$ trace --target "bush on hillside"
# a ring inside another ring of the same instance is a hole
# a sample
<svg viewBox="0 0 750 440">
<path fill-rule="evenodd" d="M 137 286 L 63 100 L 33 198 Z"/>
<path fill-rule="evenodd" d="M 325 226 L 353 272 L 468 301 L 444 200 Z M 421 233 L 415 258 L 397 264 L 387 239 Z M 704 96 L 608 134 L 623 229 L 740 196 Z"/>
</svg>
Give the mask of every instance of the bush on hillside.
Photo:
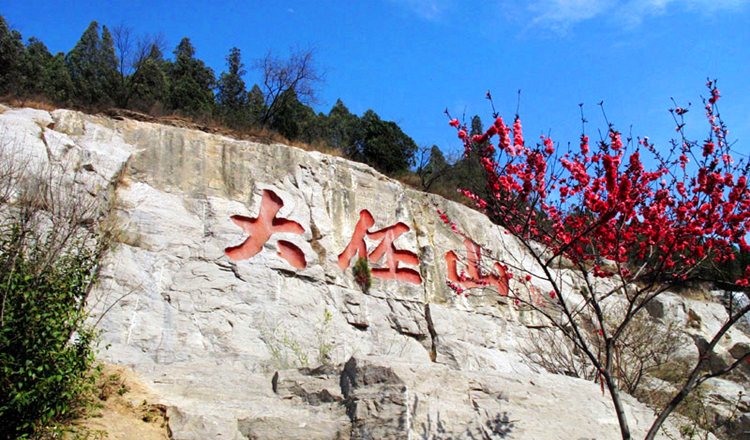
<svg viewBox="0 0 750 440">
<path fill-rule="evenodd" d="M 92 326 L 86 324 L 86 298 L 96 278 L 96 270 L 104 242 L 95 231 L 96 203 L 73 183 L 75 179 L 66 170 L 50 166 L 29 173 L 30 165 L 18 166 L 8 152 L 8 148 L 0 149 L 0 438 L 34 438 L 50 426 L 76 415 L 83 395 L 92 382 L 90 371 L 94 361 L 95 332 Z"/>
</svg>

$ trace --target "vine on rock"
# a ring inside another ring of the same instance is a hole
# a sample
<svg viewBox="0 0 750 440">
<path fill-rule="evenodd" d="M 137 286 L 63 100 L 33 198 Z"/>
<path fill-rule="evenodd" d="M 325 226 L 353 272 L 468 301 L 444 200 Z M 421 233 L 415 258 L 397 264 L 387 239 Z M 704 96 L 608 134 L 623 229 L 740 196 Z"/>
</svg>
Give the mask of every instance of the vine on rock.
<svg viewBox="0 0 750 440">
<path fill-rule="evenodd" d="M 515 302 L 537 310 L 576 347 L 596 372 L 603 389 L 607 388 L 617 414 L 623 440 L 632 438 L 621 398 L 616 372 L 619 343 L 638 314 L 655 298 L 672 288 L 697 280 L 702 267 L 710 264 L 724 265 L 734 260 L 738 252 L 750 252 L 746 237 L 750 231 L 750 190 L 747 183 L 750 166 L 746 159 L 734 160 L 717 104 L 720 94 L 715 81 L 708 81 L 709 97 L 702 100 L 709 130 L 704 141 L 688 141 L 685 132 L 687 108 L 671 108 L 679 139 L 663 154 L 647 138 L 627 139 L 608 121 L 607 133 L 594 142 L 585 134 L 586 122 L 581 104 L 582 133 L 577 148 L 564 151 L 548 136 L 542 136 L 534 146 L 527 145 L 518 114 L 510 127 L 496 112 L 494 124 L 482 134 L 469 137 L 466 125 L 446 113 L 468 153 L 480 154 L 489 195 L 486 199 L 465 190 L 460 190 L 529 252 L 533 265 L 500 261 L 508 278 L 513 280 L 509 294 Z M 709 355 L 729 329 L 750 310 L 750 304 L 732 313 L 706 346 L 701 348 L 699 358 L 672 399 L 660 410 L 645 439 L 653 439 L 665 420 L 692 391 L 707 379 L 729 373 L 744 362 L 750 362 L 750 351 L 719 371 L 708 370 Z M 574 271 L 582 287 L 574 291 L 563 279 L 561 267 Z M 750 265 L 734 282 L 739 290 L 750 283 Z M 614 320 L 607 305 L 617 301 L 625 307 Z"/>
</svg>

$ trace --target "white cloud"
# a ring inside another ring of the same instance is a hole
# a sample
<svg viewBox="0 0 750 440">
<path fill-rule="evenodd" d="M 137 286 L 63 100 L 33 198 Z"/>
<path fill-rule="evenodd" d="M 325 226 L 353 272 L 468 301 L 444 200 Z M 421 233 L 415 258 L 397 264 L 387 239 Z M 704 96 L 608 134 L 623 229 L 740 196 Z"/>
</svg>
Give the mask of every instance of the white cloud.
<svg viewBox="0 0 750 440">
<path fill-rule="evenodd" d="M 534 16 L 533 23 L 547 26 L 557 29 L 564 29 L 573 24 L 589 19 L 593 18 L 610 8 L 615 4 L 615 0 L 536 0 L 529 2 L 527 8 Z"/>
<path fill-rule="evenodd" d="M 431 20 L 436 20 L 442 18 L 447 10 L 452 8 L 453 0 L 390 0 L 391 2 L 405 7 L 424 19 Z"/>
<path fill-rule="evenodd" d="M 737 9 L 746 5 L 750 0 L 605 0 L 529 0 L 526 4 L 526 11 L 532 15 L 532 23 L 536 25 L 543 25 L 559 31 L 563 31 L 577 23 L 592 19 L 609 18 L 615 17 L 627 27 L 637 26 L 646 18 L 663 14 L 671 10 L 687 10 L 710 15 L 720 10 Z M 524 0 L 503 0 L 503 3 L 516 3 Z"/>
<path fill-rule="evenodd" d="M 590 20 L 603 20 L 618 24 L 622 27 L 631 28 L 638 26 L 646 19 L 672 12 L 689 11 L 709 16 L 723 10 L 740 9 L 749 4 L 750 0 L 486 0 L 476 5 L 481 9 L 503 15 L 511 21 L 521 20 L 528 24 L 527 30 L 541 27 L 557 32 L 564 32 L 576 24 Z M 475 7 L 470 7 L 457 0 L 387 0 L 425 20 L 440 21 L 463 10 L 477 11 Z M 478 24 L 488 23 L 488 20 L 478 20 Z"/>
</svg>

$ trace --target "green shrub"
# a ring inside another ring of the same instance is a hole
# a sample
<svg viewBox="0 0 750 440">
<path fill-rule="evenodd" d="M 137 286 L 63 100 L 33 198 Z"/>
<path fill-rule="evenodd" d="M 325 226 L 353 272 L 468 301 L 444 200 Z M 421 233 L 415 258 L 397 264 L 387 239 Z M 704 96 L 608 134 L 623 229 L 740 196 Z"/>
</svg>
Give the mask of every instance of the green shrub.
<svg viewBox="0 0 750 440">
<path fill-rule="evenodd" d="M 81 395 L 90 381 L 88 373 L 94 359 L 92 345 L 95 336 L 93 329 L 84 323 L 86 316 L 82 304 L 91 283 L 96 259 L 92 252 L 81 246 L 74 247 L 46 268 L 39 270 L 37 253 L 43 252 L 42 246 L 33 245 L 29 250 L 22 245 L 24 232 L 14 227 L 0 233 L 0 288 L 2 292 L 2 311 L 0 331 L 0 438 L 22 438 L 37 432 L 52 421 L 63 419 L 70 414 L 73 404 Z"/>
<path fill-rule="evenodd" d="M 372 283 L 371 278 L 371 272 L 366 258 L 359 257 L 357 261 L 353 268 L 356 283 L 357 283 L 364 292 L 367 292 L 371 286 Z"/>
<path fill-rule="evenodd" d="M 13 168 L 4 160 L 0 167 L 0 193 L 7 197 L 0 197 L 0 439 L 32 438 L 41 436 L 52 427 L 78 415 L 84 394 L 94 384 L 91 369 L 94 359 L 95 332 L 92 326 L 86 324 L 85 300 L 95 280 L 97 266 L 104 249 L 95 220 L 99 214 L 97 202 L 75 184 L 75 175 L 64 169 L 52 170 L 51 166 L 27 172 L 28 166 Z M 4 152 L 0 150 L 0 159 L 6 159 Z"/>
</svg>

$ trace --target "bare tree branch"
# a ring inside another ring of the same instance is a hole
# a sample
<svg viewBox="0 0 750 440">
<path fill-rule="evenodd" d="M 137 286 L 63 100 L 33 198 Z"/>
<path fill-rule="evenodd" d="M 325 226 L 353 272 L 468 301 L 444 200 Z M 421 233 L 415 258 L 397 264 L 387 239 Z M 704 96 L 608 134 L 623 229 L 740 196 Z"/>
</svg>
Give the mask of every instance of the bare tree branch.
<svg viewBox="0 0 750 440">
<path fill-rule="evenodd" d="M 163 53 L 166 46 L 166 41 L 164 35 L 160 33 L 156 34 L 144 34 L 135 38 L 133 29 L 121 23 L 112 29 L 112 34 L 117 55 L 120 73 L 120 88 L 118 100 L 118 106 L 126 109 L 134 91 L 133 84 L 138 78 L 141 72 L 141 68 L 146 60 L 155 52 Z"/>
<path fill-rule="evenodd" d="M 254 61 L 253 67 L 261 72 L 262 78 L 262 87 L 265 97 L 266 111 L 261 117 L 260 123 L 265 126 L 275 117 L 286 102 L 291 96 L 291 91 L 301 103 L 308 105 L 317 103 L 316 86 L 323 81 L 324 73 L 320 71 L 315 62 L 316 48 L 290 50 L 290 56 L 285 59 L 277 57 L 270 49 L 263 58 Z"/>
</svg>

